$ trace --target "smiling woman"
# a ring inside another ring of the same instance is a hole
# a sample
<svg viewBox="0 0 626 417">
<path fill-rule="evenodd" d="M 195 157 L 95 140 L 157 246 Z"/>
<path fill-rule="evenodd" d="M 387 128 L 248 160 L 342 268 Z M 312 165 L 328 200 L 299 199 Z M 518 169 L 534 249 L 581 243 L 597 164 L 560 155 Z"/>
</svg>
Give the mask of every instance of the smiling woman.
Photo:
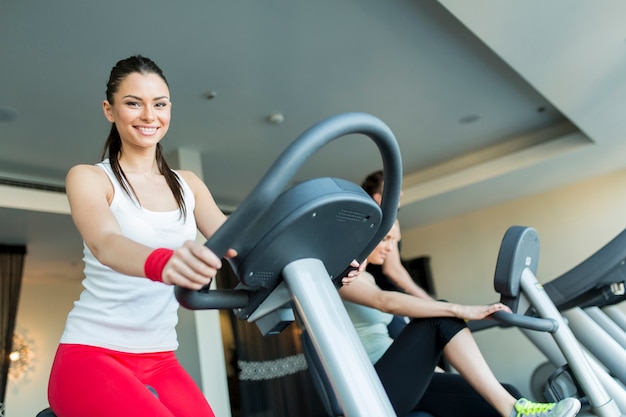
<svg viewBox="0 0 626 417">
<path fill-rule="evenodd" d="M 190 417 L 215 416 L 202 392 L 180 364 L 174 353 L 178 346 L 176 331 L 178 304 L 174 296 L 174 285 L 193 290 L 209 285 L 221 265 L 221 260 L 210 250 L 195 240 L 198 231 L 209 237 L 226 220 L 203 182 L 191 171 L 171 170 L 163 157 L 161 143 L 170 126 L 171 106 L 168 83 L 160 68 L 151 60 L 142 56 L 134 56 L 118 62 L 111 71 L 105 99 L 102 104 L 104 115 L 112 126 L 99 164 L 74 166 L 67 174 L 66 187 L 72 218 L 84 242 L 84 290 L 68 316 L 51 371 L 48 393 L 51 409 L 63 417 L 145 416 Z"/>
</svg>

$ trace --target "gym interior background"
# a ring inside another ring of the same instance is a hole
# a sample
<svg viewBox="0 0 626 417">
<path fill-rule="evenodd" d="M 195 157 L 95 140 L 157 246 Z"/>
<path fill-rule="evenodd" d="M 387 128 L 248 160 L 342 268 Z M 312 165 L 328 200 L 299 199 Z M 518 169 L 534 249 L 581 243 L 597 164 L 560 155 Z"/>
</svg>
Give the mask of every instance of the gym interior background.
<svg viewBox="0 0 626 417">
<path fill-rule="evenodd" d="M 585 259 L 626 227 L 626 172 L 625 63 L 624 59 L 623 1 L 592 2 L 560 0 L 546 4 L 489 0 L 432 0 L 382 5 L 379 1 L 331 2 L 249 2 L 241 10 L 219 9 L 210 1 L 214 14 L 179 15 L 182 5 L 151 1 L 146 9 L 170 33 L 166 43 L 154 45 L 153 37 L 130 39 L 113 28 L 138 24 L 136 16 L 104 18 L 111 8 L 132 6 L 117 0 L 90 5 L 68 0 L 46 3 L 27 1 L 10 2 L 0 15 L 0 209 L 0 243 L 27 245 L 27 252 L 15 331 L 30 356 L 21 373 L 10 379 L 6 393 L 7 417 L 33 416 L 46 405 L 47 378 L 66 315 L 80 291 L 82 245 L 70 219 L 65 196 L 59 189 L 69 165 L 94 160 L 108 130 L 99 108 L 107 72 L 116 59 L 138 52 L 154 57 L 174 84 L 174 122 L 169 143 L 181 167 L 197 170 L 230 209 L 252 187 L 283 148 L 302 131 L 328 115 L 344 111 L 367 111 L 387 122 L 398 138 L 405 163 L 404 205 L 399 215 L 403 231 L 403 258 L 428 256 L 437 296 L 462 303 L 486 303 L 498 300 L 491 283 L 500 242 L 507 228 L 515 224 L 535 227 L 541 239 L 538 280 L 547 282 Z M 231 416 L 228 384 L 233 336 L 219 314 L 181 310 L 181 349 L 179 353 L 220 416 Z M 488 329 L 475 336 L 498 377 L 530 394 L 529 380 L 533 369 L 545 360 L 516 329 Z M 358 182 L 380 163 L 347 140 L 309 165 L 304 175 L 337 175 Z M 283 124 L 268 123 L 266 116 L 284 111 Z M 31 180 L 51 187 L 27 187 Z M 256 415 L 273 415 L 270 409 Z"/>
</svg>

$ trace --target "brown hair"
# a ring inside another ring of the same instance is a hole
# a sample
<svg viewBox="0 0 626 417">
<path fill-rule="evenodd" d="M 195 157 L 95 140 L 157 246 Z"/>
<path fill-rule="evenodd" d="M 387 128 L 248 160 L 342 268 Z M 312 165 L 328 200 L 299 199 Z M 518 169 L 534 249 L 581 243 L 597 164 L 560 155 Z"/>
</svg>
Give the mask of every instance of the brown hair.
<svg viewBox="0 0 626 417">
<path fill-rule="evenodd" d="M 364 190 L 371 196 L 373 197 L 374 194 L 378 193 L 382 194 L 383 188 L 384 176 L 382 170 L 378 170 L 368 175 L 364 180 L 361 185 Z"/>
</svg>

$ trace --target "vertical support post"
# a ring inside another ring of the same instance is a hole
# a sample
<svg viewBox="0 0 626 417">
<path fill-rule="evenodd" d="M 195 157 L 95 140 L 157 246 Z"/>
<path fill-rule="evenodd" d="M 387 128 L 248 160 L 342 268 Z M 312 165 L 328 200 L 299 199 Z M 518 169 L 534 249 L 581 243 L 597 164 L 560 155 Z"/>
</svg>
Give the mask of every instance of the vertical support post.
<svg viewBox="0 0 626 417">
<path fill-rule="evenodd" d="M 595 373 L 585 353 L 560 313 L 541 285 L 537 280 L 534 274 L 528 267 L 521 272 L 521 288 L 524 295 L 539 314 L 540 317 L 555 319 L 559 326 L 553 336 L 578 381 L 589 400 L 594 413 L 600 417 L 618 417 L 623 416 L 614 400 L 609 396 L 605 387 Z"/>
<path fill-rule="evenodd" d="M 384 389 L 363 347 L 323 263 L 317 259 L 300 259 L 289 264 L 282 270 L 285 281 L 291 293 L 292 299 L 312 340 L 340 404 L 347 417 L 363 417 L 368 416 L 387 417 L 396 416 Z"/>
<path fill-rule="evenodd" d="M 563 312 L 564 317 L 568 320 L 569 326 L 575 336 L 590 353 L 609 369 L 613 375 L 624 383 L 626 383 L 626 350 L 610 335 L 589 315 L 590 309 L 584 310 L 579 307 L 576 307 Z"/>
</svg>

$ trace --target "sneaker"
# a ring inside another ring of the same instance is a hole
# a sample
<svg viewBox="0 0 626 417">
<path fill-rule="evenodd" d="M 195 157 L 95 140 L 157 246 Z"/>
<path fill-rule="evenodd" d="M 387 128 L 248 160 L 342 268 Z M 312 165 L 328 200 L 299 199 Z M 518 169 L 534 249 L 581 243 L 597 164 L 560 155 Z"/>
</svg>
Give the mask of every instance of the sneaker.
<svg viewBox="0 0 626 417">
<path fill-rule="evenodd" d="M 510 416 L 511 417 L 572 417 L 577 415 L 581 407 L 581 404 L 579 400 L 575 398 L 567 398 L 562 400 L 557 403 L 536 403 L 524 398 L 520 398 L 515 404 Z"/>
</svg>

